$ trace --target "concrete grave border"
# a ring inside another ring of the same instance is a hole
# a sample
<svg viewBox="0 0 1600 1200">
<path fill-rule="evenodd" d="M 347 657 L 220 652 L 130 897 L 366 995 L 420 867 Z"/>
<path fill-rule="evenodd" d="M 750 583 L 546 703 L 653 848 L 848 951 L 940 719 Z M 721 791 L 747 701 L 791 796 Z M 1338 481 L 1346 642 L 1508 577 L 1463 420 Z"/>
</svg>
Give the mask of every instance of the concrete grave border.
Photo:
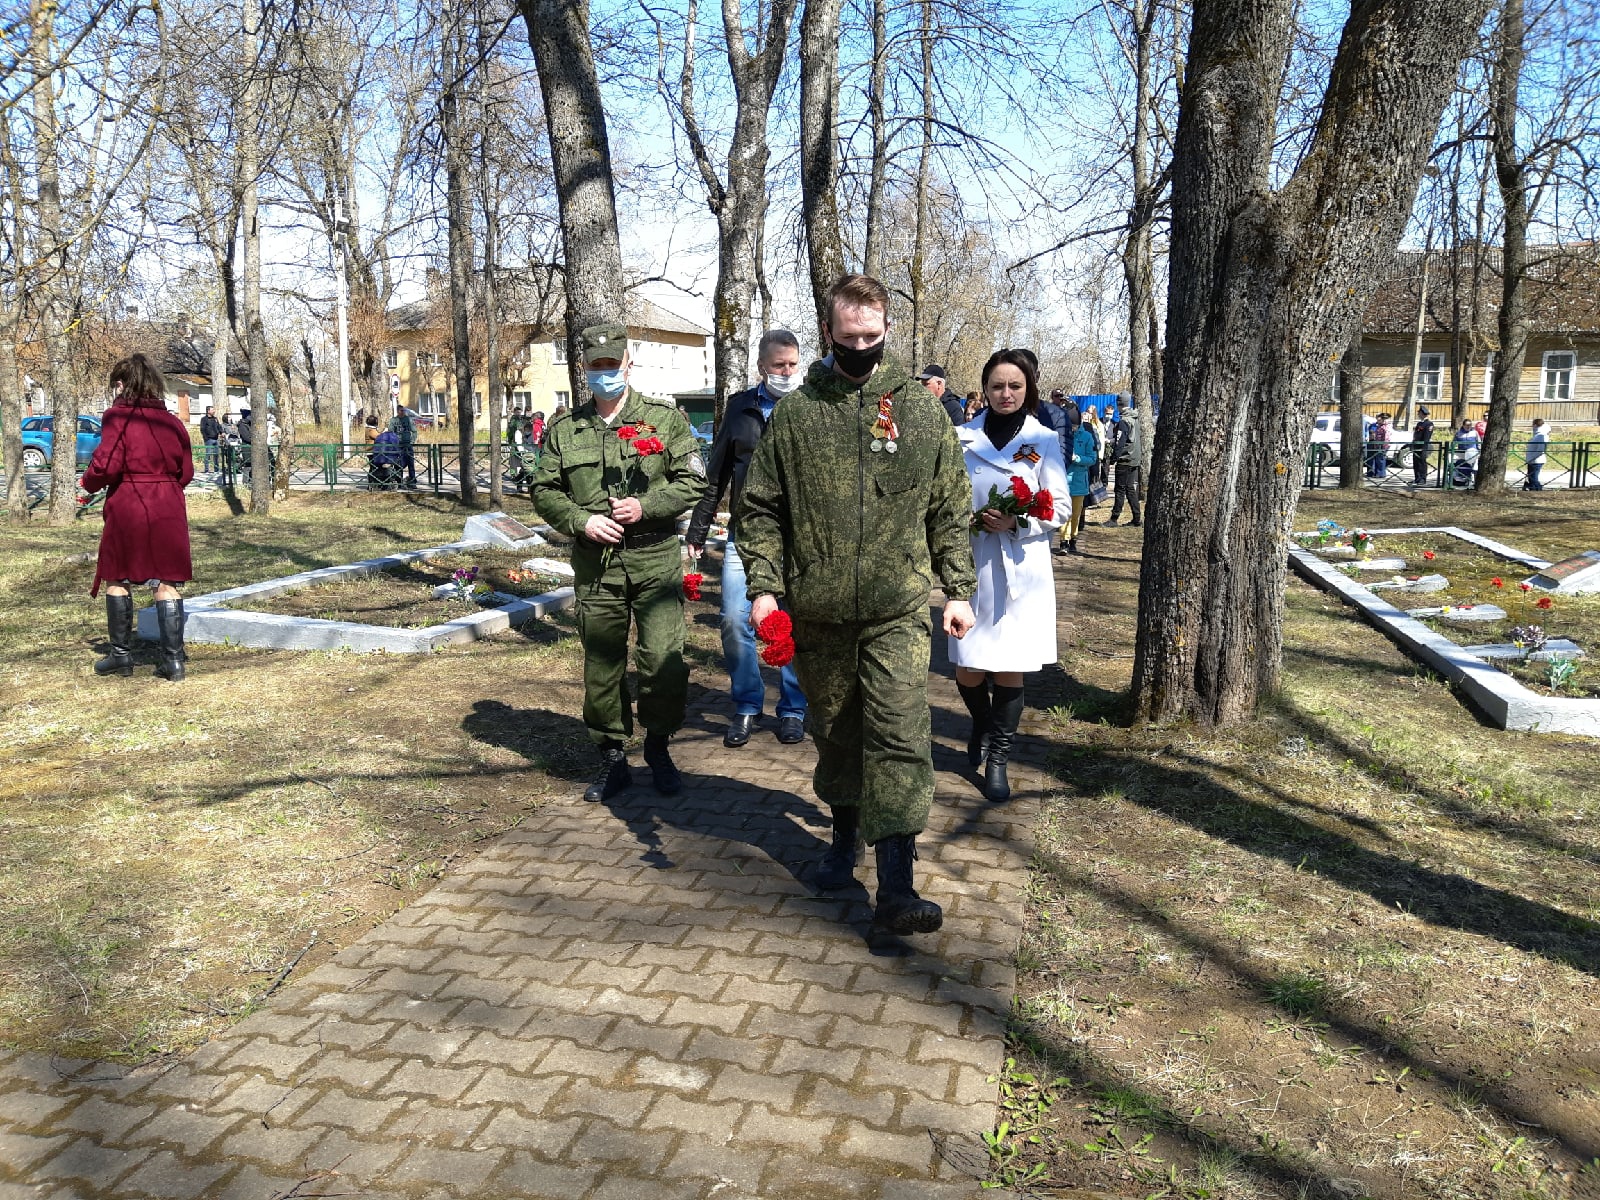
<svg viewBox="0 0 1600 1200">
<path fill-rule="evenodd" d="M 362 577 L 396 566 L 450 553 L 493 548 L 487 541 L 467 540 L 304 572 L 185 599 L 185 641 L 197 643 L 226 643 L 257 648 L 307 650 L 347 650 L 363 653 L 426 653 L 444 646 L 471 642 L 571 606 L 575 601 L 574 589 L 566 587 L 470 614 L 439 625 L 408 629 L 260 612 L 226 606 L 264 598 L 336 580 Z M 159 636 L 153 607 L 138 612 L 138 635 L 146 641 L 157 641 Z"/>
<path fill-rule="evenodd" d="M 1600 737 L 1600 699 L 1559 698 L 1539 694 L 1390 603 L 1308 549 L 1292 546 L 1289 551 L 1290 566 L 1303 578 L 1360 610 L 1370 621 L 1405 650 L 1458 686 L 1491 723 L 1501 729 Z M 1550 563 L 1456 526 L 1373 529 L 1373 535 L 1438 534 L 1458 538 L 1515 563 L 1540 571 Z"/>
</svg>

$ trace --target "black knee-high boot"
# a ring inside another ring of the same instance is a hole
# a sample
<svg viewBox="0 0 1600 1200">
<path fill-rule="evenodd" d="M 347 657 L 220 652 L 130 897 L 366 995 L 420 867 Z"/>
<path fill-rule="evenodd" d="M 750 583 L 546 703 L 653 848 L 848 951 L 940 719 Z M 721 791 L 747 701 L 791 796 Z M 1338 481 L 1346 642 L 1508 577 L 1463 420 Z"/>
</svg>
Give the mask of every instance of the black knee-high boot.
<svg viewBox="0 0 1600 1200">
<path fill-rule="evenodd" d="M 155 604 L 158 625 L 160 649 L 156 673 L 169 681 L 182 681 L 185 677 L 184 625 L 185 616 L 182 598 L 174 600 L 158 600 Z"/>
<path fill-rule="evenodd" d="M 1010 798 L 1011 792 L 1007 775 L 1007 764 L 1024 705 L 1023 687 L 1007 687 L 996 684 L 994 688 L 986 761 L 984 793 L 991 801 L 1003 801 Z"/>
<path fill-rule="evenodd" d="M 132 675 L 133 661 L 131 647 L 133 624 L 133 600 L 131 594 L 115 595 L 108 593 L 105 598 L 106 606 L 108 637 L 110 644 L 109 653 L 95 662 L 93 668 L 97 675 L 119 674 L 125 676 Z"/>
<path fill-rule="evenodd" d="M 990 680 L 986 677 L 980 685 L 957 684 L 961 696 L 972 718 L 972 725 L 967 742 L 967 757 L 970 767 L 976 770 L 982 764 L 991 718 Z"/>
</svg>

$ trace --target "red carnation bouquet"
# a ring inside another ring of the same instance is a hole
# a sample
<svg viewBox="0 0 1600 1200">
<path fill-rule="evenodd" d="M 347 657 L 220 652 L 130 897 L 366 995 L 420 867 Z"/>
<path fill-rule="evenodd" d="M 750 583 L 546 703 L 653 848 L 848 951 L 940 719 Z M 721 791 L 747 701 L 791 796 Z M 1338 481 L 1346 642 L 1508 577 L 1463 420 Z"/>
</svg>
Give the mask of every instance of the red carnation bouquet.
<svg viewBox="0 0 1600 1200">
<path fill-rule="evenodd" d="M 772 613 L 756 626 L 756 636 L 764 645 L 760 653 L 761 660 L 769 666 L 781 667 L 790 663 L 794 657 L 795 649 L 792 633 L 793 626 L 789 614 L 779 610 Z"/>
<path fill-rule="evenodd" d="M 1009 489 L 1002 494 L 996 486 L 991 486 L 988 498 L 982 509 L 974 512 L 970 524 L 974 531 L 982 531 L 981 513 L 985 510 L 994 510 L 1004 515 L 1019 517 L 1031 517 L 1042 520 L 1052 520 L 1054 515 L 1053 497 L 1048 490 L 1033 491 L 1021 476 L 1011 476 Z"/>
<path fill-rule="evenodd" d="M 701 586 L 703 582 L 703 574 L 698 572 L 684 574 L 682 583 L 685 599 L 692 601 L 698 601 L 702 599 L 701 592 Z"/>
</svg>

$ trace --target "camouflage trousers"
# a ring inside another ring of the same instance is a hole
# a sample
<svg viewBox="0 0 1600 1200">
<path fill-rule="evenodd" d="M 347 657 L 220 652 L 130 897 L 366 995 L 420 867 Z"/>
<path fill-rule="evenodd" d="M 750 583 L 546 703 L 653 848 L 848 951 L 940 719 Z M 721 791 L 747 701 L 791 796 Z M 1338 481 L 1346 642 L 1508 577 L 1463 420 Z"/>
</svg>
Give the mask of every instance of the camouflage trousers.
<svg viewBox="0 0 1600 1200">
<path fill-rule="evenodd" d="M 817 797 L 835 808 L 859 807 L 863 837 L 870 844 L 887 837 L 920 832 L 924 827 L 934 791 L 930 714 L 927 696 L 931 623 L 928 608 L 921 607 L 903 615 L 881 620 L 840 622 L 794 621 L 795 671 L 809 704 L 807 722 L 819 755 L 813 781 Z"/>
<path fill-rule="evenodd" d="M 677 544 L 675 539 L 662 553 L 627 552 L 634 557 L 660 557 L 661 563 L 644 562 L 614 563 L 597 578 L 589 555 L 574 550 L 579 635 L 584 649 L 584 723 L 592 740 L 600 745 L 625 742 L 634 730 L 634 714 L 626 679 L 630 629 L 638 628 L 634 656 L 638 685 L 637 718 L 647 733 L 666 735 L 676 732 L 684 721 L 687 698 L 688 670 L 684 656 L 685 624 L 681 573 L 677 565 Z"/>
</svg>

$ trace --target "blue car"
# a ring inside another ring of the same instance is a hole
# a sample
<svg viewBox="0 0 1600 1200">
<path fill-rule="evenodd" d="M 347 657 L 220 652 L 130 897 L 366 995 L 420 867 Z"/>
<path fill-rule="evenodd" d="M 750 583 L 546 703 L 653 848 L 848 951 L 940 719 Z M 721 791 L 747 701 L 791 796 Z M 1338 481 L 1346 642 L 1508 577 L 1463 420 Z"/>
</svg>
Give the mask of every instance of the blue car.
<svg viewBox="0 0 1600 1200">
<path fill-rule="evenodd" d="M 714 440 L 714 420 L 708 420 L 697 426 L 691 424 L 691 430 L 697 442 L 704 446 L 710 446 Z"/>
<path fill-rule="evenodd" d="M 21 424 L 21 433 L 23 444 L 23 470 L 37 472 L 49 469 L 53 454 L 53 415 L 25 417 Z M 79 415 L 76 445 L 76 460 L 78 465 L 86 465 L 101 441 L 101 423 L 98 418 Z"/>
</svg>

